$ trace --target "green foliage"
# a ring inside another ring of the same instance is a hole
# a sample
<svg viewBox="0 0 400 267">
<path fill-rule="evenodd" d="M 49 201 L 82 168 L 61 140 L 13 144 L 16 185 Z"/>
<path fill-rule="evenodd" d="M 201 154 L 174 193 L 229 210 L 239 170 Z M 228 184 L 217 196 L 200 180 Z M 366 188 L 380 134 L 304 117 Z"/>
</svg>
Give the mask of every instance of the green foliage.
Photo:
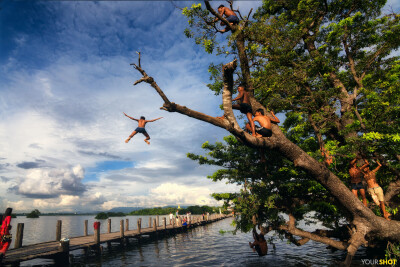
<svg viewBox="0 0 400 267">
<path fill-rule="evenodd" d="M 158 207 L 154 207 L 156 208 L 148 208 L 135 211 L 133 211 L 128 215 L 165 215 L 171 213 L 175 214 L 178 209 L 177 207 L 163 207 L 165 208 Z M 188 213 L 186 212 L 190 212 L 193 214 L 202 214 L 207 212 L 212 213 L 219 212 L 219 207 L 212 207 L 204 205 L 205 206 L 199 206 L 195 205 L 197 206 L 190 206 L 186 208 L 183 208 L 179 209 L 179 214 L 182 215 Z"/>
<path fill-rule="evenodd" d="M 27 214 L 26 218 L 39 218 L 40 213 L 41 214 L 39 210 L 37 209 L 32 210 L 29 214 Z"/>
<path fill-rule="evenodd" d="M 219 232 L 222 236 L 223 235 L 227 233 L 233 233 L 233 231 L 227 231 L 220 229 Z"/>
<path fill-rule="evenodd" d="M 228 42 L 225 46 L 216 42 L 215 29 L 209 24 L 214 18 L 198 4 L 183 13 L 188 17 L 190 30 L 186 35 L 204 47 L 208 53 L 215 52 L 223 57 L 239 53 L 235 42 L 239 36 L 244 36 L 246 56 L 251 65 L 250 69 L 255 98 L 265 106 L 277 112 L 284 112 L 286 117 L 281 128 L 289 140 L 295 143 L 309 155 L 322 163 L 324 159 L 319 148 L 324 147 L 335 161 L 327 168 L 349 186 L 348 164 L 357 154 L 369 159 L 378 157 L 384 161 L 385 167 L 381 168 L 377 176 L 378 182 L 384 190 L 397 178 L 394 171 L 400 169 L 399 153 L 400 147 L 400 57 L 394 52 L 400 48 L 400 15 L 380 13 L 386 1 L 366 1 L 338 0 L 331 1 L 303 0 L 282 1 L 264 0 L 246 28 L 242 23 L 238 32 L 226 36 Z M 261 151 L 242 145 L 232 136 L 224 137 L 224 142 L 204 143 L 202 147 L 206 152 L 203 156 L 188 153 L 188 157 L 200 164 L 215 165 L 221 168 L 208 177 L 214 181 L 224 181 L 241 186 L 241 191 L 236 193 L 215 193 L 213 198 L 225 201 L 224 208 L 232 207 L 240 216 L 236 217 L 235 228 L 248 232 L 252 227 L 252 216 L 256 215 L 258 221 L 269 225 L 278 225 L 284 222 L 283 214 L 291 214 L 297 219 L 303 219 L 305 214 L 311 214 L 311 219 L 319 219 L 327 228 L 336 229 L 352 220 L 344 207 L 322 186 L 306 173 L 274 151 Z M 216 94 L 222 93 L 221 66 L 210 64 L 209 71 L 212 83 L 207 86 Z M 238 69 L 235 79 L 240 81 L 242 73 Z M 266 162 L 260 161 L 261 153 L 266 158 Z M 376 214 L 380 212 L 377 207 Z"/>
<path fill-rule="evenodd" d="M 126 214 L 122 212 L 102 212 L 98 213 L 95 217 L 95 219 L 106 219 L 110 217 L 122 217 L 126 216 Z"/>
<path fill-rule="evenodd" d="M 236 228 L 242 231 L 248 231 L 252 229 L 252 216 L 257 214 L 259 222 L 265 222 L 271 225 L 278 225 L 284 222 L 283 213 L 291 213 L 298 219 L 302 219 L 307 212 L 314 211 L 315 217 L 321 220 L 325 226 L 332 228 L 343 216 L 336 203 L 326 190 L 301 170 L 294 167 L 292 163 L 273 151 L 264 151 L 265 163 L 260 161 L 261 152 L 248 147 L 240 143 L 232 136 L 226 136 L 223 143 L 218 142 L 212 145 L 208 141 L 201 147 L 207 151 L 206 156 L 188 154 L 188 157 L 202 164 L 208 164 L 223 167 L 208 177 L 214 181 L 226 180 L 230 183 L 234 183 L 244 187 L 239 193 L 215 193 L 211 195 L 217 200 L 224 200 L 224 208 L 232 207 L 236 213 L 241 213 L 236 219 Z M 314 141 L 311 146 L 318 147 Z M 304 207 L 303 202 L 310 203 Z"/>
<path fill-rule="evenodd" d="M 390 259 L 394 260 L 395 259 L 398 263 L 400 260 L 400 243 L 396 243 L 388 242 L 387 247 L 385 251 L 385 257 L 386 259 Z"/>
<path fill-rule="evenodd" d="M 171 213 L 175 214 L 177 207 L 167 207 L 163 208 L 159 207 L 154 207 L 156 208 L 149 208 L 133 211 L 128 214 L 131 215 L 163 215 Z"/>
<path fill-rule="evenodd" d="M 95 217 L 95 219 L 105 219 L 109 218 L 108 214 L 104 212 L 102 212 L 98 213 Z"/>
<path fill-rule="evenodd" d="M 194 28 L 201 29 L 202 33 L 199 35 L 195 32 L 192 31 L 188 28 L 184 30 L 184 33 L 187 38 L 194 38 L 196 43 L 202 45 L 207 53 L 213 54 L 214 48 L 216 43 L 215 38 L 215 32 L 213 32 L 213 28 L 212 23 L 213 19 L 209 14 L 208 10 L 202 8 L 201 3 L 198 4 L 193 4 L 190 8 L 186 7 L 182 9 L 182 14 L 189 19 L 188 20 L 189 27 Z"/>
</svg>

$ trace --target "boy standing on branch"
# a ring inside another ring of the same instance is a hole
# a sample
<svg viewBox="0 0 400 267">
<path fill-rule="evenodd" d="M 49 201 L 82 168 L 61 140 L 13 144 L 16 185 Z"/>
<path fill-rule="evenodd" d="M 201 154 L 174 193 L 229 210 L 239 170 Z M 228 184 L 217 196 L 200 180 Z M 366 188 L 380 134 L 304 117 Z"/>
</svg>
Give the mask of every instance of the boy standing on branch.
<svg viewBox="0 0 400 267">
<path fill-rule="evenodd" d="M 376 161 L 378 165 L 378 167 L 371 171 L 369 167 L 369 163 L 368 161 L 364 159 L 365 163 L 362 170 L 363 170 L 364 178 L 366 181 L 368 185 L 368 191 L 375 203 L 381 208 L 383 215 L 385 219 L 390 220 L 389 217 L 390 215 L 386 210 L 384 202 L 384 196 L 382 188 L 379 185 L 376 180 L 376 173 L 380 168 L 382 166 L 379 161 Z"/>
<path fill-rule="evenodd" d="M 235 101 L 240 100 L 240 104 L 233 104 L 232 107 L 234 109 L 240 110 L 241 113 L 246 114 L 248 120 L 250 124 L 250 130 L 253 136 L 256 136 L 255 129 L 255 127 L 252 115 L 252 108 L 250 104 L 250 99 L 249 94 L 245 89 L 244 85 L 240 84 L 238 88 L 238 92 L 239 92 L 238 96 L 231 101 Z"/>
<path fill-rule="evenodd" d="M 361 170 L 369 164 L 364 164 L 360 169 L 357 165 L 357 161 L 358 159 L 356 156 L 350 163 L 350 167 L 349 172 L 351 180 L 351 190 L 354 195 L 358 198 L 358 190 L 359 190 L 362 197 L 362 201 L 365 207 L 366 206 L 367 208 L 367 203 L 364 186 L 363 187 L 362 180 L 362 172 Z"/>
<path fill-rule="evenodd" d="M 146 131 L 145 128 L 146 123 L 149 122 L 153 122 L 162 118 L 164 117 L 161 117 L 156 119 L 150 120 L 145 120 L 145 117 L 141 116 L 140 119 L 136 119 L 127 115 L 128 114 L 123 113 L 125 116 L 133 120 L 138 121 L 138 126 L 132 133 L 125 141 L 125 143 L 128 143 L 132 137 L 138 133 L 141 133 L 147 137 L 144 140 L 149 146 L 151 142 L 147 141 L 151 138 L 150 137 Z"/>
</svg>

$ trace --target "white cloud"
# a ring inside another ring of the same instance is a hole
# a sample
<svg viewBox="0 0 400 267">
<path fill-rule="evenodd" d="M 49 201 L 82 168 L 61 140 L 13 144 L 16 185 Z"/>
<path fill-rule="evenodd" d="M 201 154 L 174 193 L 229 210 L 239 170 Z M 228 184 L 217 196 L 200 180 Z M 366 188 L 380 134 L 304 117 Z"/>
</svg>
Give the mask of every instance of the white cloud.
<svg viewBox="0 0 400 267">
<path fill-rule="evenodd" d="M 82 195 L 86 190 L 86 186 L 81 182 L 84 177 L 84 171 L 82 166 L 78 165 L 71 169 L 50 168 L 30 169 L 27 172 L 26 178 L 21 178 L 18 184 L 13 187 L 12 191 L 23 196 L 35 198 L 53 198 L 61 194 L 76 195 Z"/>
<path fill-rule="evenodd" d="M 205 54 L 190 40 L 185 38 L 182 33 L 187 22 L 178 9 L 172 8 L 169 2 L 112 2 L 51 2 L 44 5 L 35 3 L 36 12 L 26 11 L 29 16 L 41 16 L 49 22 L 42 27 L 18 28 L 19 23 L 11 24 L 14 28 L 8 51 L 1 67 L 5 75 L 1 78 L 0 111 L 0 177 L 1 208 L 12 204 L 16 210 L 29 210 L 39 207 L 45 211 L 105 208 L 119 206 L 137 206 L 174 204 L 173 200 L 191 204 L 214 203 L 209 194 L 214 190 L 230 190 L 222 183 L 213 183 L 204 177 L 216 169 L 198 165 L 185 157 L 186 152 L 201 153 L 200 145 L 206 141 L 215 142 L 228 133 L 222 130 L 179 114 L 170 113 L 158 110 L 163 101 L 147 83 L 132 87 L 132 83 L 141 77 L 129 64 L 137 59 L 136 51 L 142 51 L 142 65 L 149 75 L 153 76 L 170 100 L 211 115 L 221 115 L 218 106 L 222 100 L 207 89 L 208 77 L 207 67 L 213 57 Z M 137 124 L 123 116 L 122 111 L 134 116 L 144 115 L 148 118 L 165 117 L 146 126 L 151 137 L 151 145 L 144 144 L 142 135 L 135 136 L 128 145 L 124 141 Z M 95 178 L 91 180 L 84 179 L 84 169 L 95 168 L 99 162 L 108 160 L 131 160 L 135 167 L 116 170 L 98 170 Z"/>
</svg>

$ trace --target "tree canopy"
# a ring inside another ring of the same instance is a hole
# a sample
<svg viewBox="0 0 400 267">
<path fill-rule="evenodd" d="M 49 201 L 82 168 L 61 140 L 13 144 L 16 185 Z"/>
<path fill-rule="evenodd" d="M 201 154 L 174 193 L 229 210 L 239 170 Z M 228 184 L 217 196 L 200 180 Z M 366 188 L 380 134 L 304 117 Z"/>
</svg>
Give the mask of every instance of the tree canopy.
<svg viewBox="0 0 400 267">
<path fill-rule="evenodd" d="M 379 240 L 400 241 L 400 223 L 394 220 L 388 221 L 379 216 L 379 209 L 368 209 L 349 191 L 349 162 L 355 157 L 378 160 L 385 166 L 378 172 L 378 181 L 386 193 L 385 199 L 396 213 L 400 187 L 400 128 L 400 78 L 400 59 L 398 55 L 400 26 L 400 14 L 381 12 L 386 1 L 380 1 L 264 0 L 261 7 L 252 15 L 242 16 L 230 2 L 231 9 L 238 13 L 241 19 L 240 25 L 231 25 L 205 1 L 205 7 L 201 4 L 195 4 L 183 10 L 183 14 L 188 17 L 189 27 L 184 34 L 205 48 L 205 52 L 236 59 L 222 66 L 211 62 L 209 70 L 213 83 L 208 87 L 218 95 L 222 95 L 224 119 L 218 119 L 169 101 L 159 86 L 138 64 L 134 67 L 144 76 L 136 83 L 147 82 L 158 92 L 164 101 L 163 109 L 170 112 L 178 112 L 225 129 L 233 136 L 225 137 L 225 143 L 206 144 L 202 147 L 210 152 L 205 156 L 188 154 L 201 164 L 210 164 L 223 167 L 209 177 L 214 180 L 228 179 L 230 183 L 244 185 L 240 193 L 213 194 L 216 199 L 223 199 L 233 204 L 235 210 L 242 214 L 236 219 L 238 229 L 249 230 L 254 223 L 264 225 L 266 230 L 275 230 L 299 246 L 311 239 L 348 252 L 347 265 L 360 246 L 372 246 Z M 245 132 L 236 119 L 232 110 L 232 97 L 234 84 L 245 83 L 250 94 L 253 110 L 260 108 L 285 113 L 285 120 L 281 127 L 272 125 L 273 136 L 269 138 L 256 138 Z M 296 227 L 297 220 L 303 219 L 305 214 L 314 214 L 313 218 L 321 220 L 330 230 L 306 232 Z M 219 28 L 213 22 L 216 17 L 224 22 L 230 30 L 226 42 L 218 43 Z M 331 155 L 335 161 L 330 165 L 323 163 Z M 260 161 L 260 154 L 265 154 L 266 161 Z M 282 214 L 287 214 L 290 219 L 286 222 Z"/>
</svg>

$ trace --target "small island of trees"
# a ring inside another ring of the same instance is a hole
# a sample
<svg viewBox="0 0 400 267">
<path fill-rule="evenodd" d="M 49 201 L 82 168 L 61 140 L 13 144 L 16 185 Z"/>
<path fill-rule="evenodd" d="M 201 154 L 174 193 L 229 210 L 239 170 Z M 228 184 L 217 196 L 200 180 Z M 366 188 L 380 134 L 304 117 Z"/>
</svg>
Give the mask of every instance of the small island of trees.
<svg viewBox="0 0 400 267">
<path fill-rule="evenodd" d="M 29 214 L 28 213 L 26 217 L 29 218 L 39 218 L 39 216 L 41 213 L 38 209 L 34 209 L 36 210 L 32 210 Z"/>
<path fill-rule="evenodd" d="M 95 219 L 106 219 L 110 217 L 121 217 L 126 216 L 126 214 L 122 212 L 101 212 L 96 215 Z"/>
</svg>

